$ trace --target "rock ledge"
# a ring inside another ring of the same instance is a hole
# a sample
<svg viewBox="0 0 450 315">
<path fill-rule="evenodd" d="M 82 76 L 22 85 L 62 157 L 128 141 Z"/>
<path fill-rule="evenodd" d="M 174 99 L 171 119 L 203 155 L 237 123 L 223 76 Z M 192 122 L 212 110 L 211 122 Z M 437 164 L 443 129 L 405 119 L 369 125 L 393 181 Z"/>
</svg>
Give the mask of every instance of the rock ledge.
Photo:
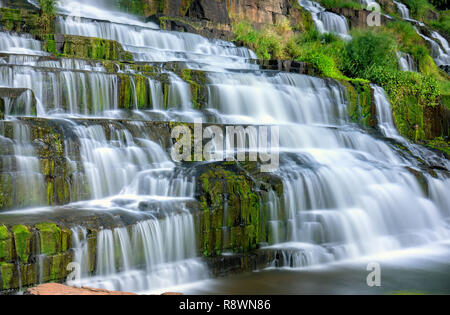
<svg viewBox="0 0 450 315">
<path fill-rule="evenodd" d="M 110 291 L 102 289 L 97 289 L 86 287 L 78 288 L 64 285 L 55 283 L 50 283 L 44 284 L 26 290 L 24 295 L 137 295 L 133 293 L 114 291 Z"/>
</svg>

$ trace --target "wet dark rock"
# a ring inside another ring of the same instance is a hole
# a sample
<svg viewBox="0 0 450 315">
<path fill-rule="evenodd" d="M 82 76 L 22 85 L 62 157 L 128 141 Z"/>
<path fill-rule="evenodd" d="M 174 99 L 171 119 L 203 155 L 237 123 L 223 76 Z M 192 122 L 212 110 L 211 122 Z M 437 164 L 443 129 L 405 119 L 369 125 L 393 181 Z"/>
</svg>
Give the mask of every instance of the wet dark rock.
<svg viewBox="0 0 450 315">
<path fill-rule="evenodd" d="M 223 24 L 229 24 L 230 21 L 226 7 L 223 1 L 217 0 L 194 0 L 191 4 L 187 13 L 187 17 L 188 16 L 192 18 L 203 19 L 210 21 L 214 23 Z"/>
<path fill-rule="evenodd" d="M 244 272 L 250 272 L 256 270 L 265 268 L 269 266 L 274 261 L 275 257 L 275 252 L 270 250 L 265 250 L 261 249 L 263 250 L 258 250 L 251 253 L 243 254 L 223 254 L 218 256 L 206 258 L 205 259 L 206 262 L 213 275 L 217 277 L 223 277 Z"/>
<path fill-rule="evenodd" d="M 349 26 L 352 28 L 367 28 L 369 27 L 367 22 L 368 20 L 368 16 L 373 12 L 366 10 L 358 10 L 347 8 L 332 8 L 331 11 L 338 14 L 345 16 L 349 22 Z M 381 25 L 382 25 L 386 24 L 389 20 L 386 16 L 382 15 L 381 16 Z"/>
<path fill-rule="evenodd" d="M 305 62 L 294 61 L 288 60 L 255 60 L 254 62 L 259 65 L 262 69 L 267 70 L 283 71 L 288 72 L 309 75 L 313 76 L 318 74 L 319 72 L 315 65 Z"/>
</svg>

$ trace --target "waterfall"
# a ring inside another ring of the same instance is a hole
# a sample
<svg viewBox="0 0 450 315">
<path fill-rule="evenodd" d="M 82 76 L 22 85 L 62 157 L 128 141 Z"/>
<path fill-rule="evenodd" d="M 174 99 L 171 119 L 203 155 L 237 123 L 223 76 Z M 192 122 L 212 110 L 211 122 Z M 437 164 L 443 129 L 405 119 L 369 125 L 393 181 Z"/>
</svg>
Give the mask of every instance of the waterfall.
<svg viewBox="0 0 450 315">
<path fill-rule="evenodd" d="M 419 36 L 420 36 L 431 45 L 431 55 L 438 66 L 441 66 L 450 65 L 450 56 L 448 47 L 448 42 L 441 36 L 436 32 L 432 31 L 432 36 L 441 42 L 441 43 L 446 50 L 445 52 L 438 43 L 434 40 L 422 34 L 417 27 L 414 27 Z"/>
<path fill-rule="evenodd" d="M 105 112 L 118 109 L 118 97 L 119 89 L 117 76 L 100 72 L 86 71 L 85 70 L 51 71 L 33 66 L 23 65 L 4 65 L 0 64 L 0 85 L 16 88 L 26 88 L 32 90 L 39 104 L 43 104 L 43 108 L 37 112 L 37 116 L 44 116 L 50 112 L 59 113 L 100 115 Z"/>
<path fill-rule="evenodd" d="M 299 0 L 299 4 L 311 13 L 314 22 L 316 27 L 320 33 L 332 33 L 340 36 L 345 39 L 350 39 L 348 23 L 345 17 L 334 13 L 328 12 L 321 5 L 316 2 L 311 1 L 307 0 Z"/>
<path fill-rule="evenodd" d="M 39 54 L 43 55 L 45 54 L 42 50 L 40 42 L 32 38 L 32 36 L 28 34 L 20 34 L 4 32 L 0 32 L 0 52 L 7 53 L 30 54 Z"/>
<path fill-rule="evenodd" d="M 124 227 L 112 230 L 104 229 L 99 232 L 97 241 L 95 270 L 93 276 L 87 277 L 84 273 L 81 279 L 69 283 L 73 285 L 143 293 L 163 290 L 178 285 L 201 280 L 208 277 L 208 272 L 202 262 L 196 258 L 197 254 L 193 218 L 189 212 L 177 214 L 168 214 L 162 220 L 152 219 L 139 222 L 128 229 Z M 85 269 L 89 263 L 88 249 L 85 230 L 81 230 L 82 238 L 74 237 L 75 261 Z M 73 235 L 79 235 L 78 229 L 73 229 Z"/>
<path fill-rule="evenodd" d="M 429 165 L 450 169 L 449 162 L 423 147 L 411 144 L 400 136 L 396 130 L 389 101 L 381 87 L 373 86 L 380 132 L 370 132 L 350 121 L 345 87 L 333 80 L 291 73 L 262 70 L 248 59 L 256 58 L 254 52 L 227 42 L 207 39 L 196 34 L 162 31 L 154 25 L 75 1 L 60 1 L 60 14 L 57 18 L 58 33 L 99 37 L 118 41 L 133 54 L 135 61 L 178 61 L 175 66 L 205 70 L 206 108 L 201 111 L 194 109 L 192 87 L 178 75 L 159 64 L 164 81 L 140 74 L 149 88 L 152 109 L 139 110 L 135 67 L 117 65 L 118 73 L 109 72 L 98 62 L 64 58 L 43 58 L 40 45 L 31 36 L 2 33 L 1 50 L 9 55 L 0 57 L 0 86 L 5 90 L 25 92 L 21 101 L 6 97 L 7 123 L 15 125 L 13 135 L 2 132 L 0 140 L 6 152 L 2 157 L 2 172 L 14 170 L 18 187 L 28 199 L 46 197 L 36 147 L 40 144 L 31 137 L 31 132 L 21 120 L 25 116 L 43 117 L 56 126 L 70 130 L 64 140 L 64 158 L 77 164 L 69 171 L 82 170 L 90 194 L 85 201 L 70 204 L 63 210 L 96 211 L 111 213 L 118 224 L 115 228 L 105 227 L 98 231 L 95 256 L 89 246 L 90 229 L 86 226 L 71 226 L 75 261 L 81 266 L 81 277 L 75 284 L 125 291 L 148 292 L 208 278 L 208 271 L 197 256 L 196 231 L 188 203 L 195 201 L 195 177 L 191 177 L 189 163 L 175 163 L 169 158 L 167 145 L 157 131 L 148 128 L 149 121 L 187 122 L 201 117 L 208 121 L 230 124 L 273 124 L 280 127 L 280 168 L 274 173 L 284 183 L 282 196 L 270 190 L 263 208 L 267 210 L 270 249 L 277 252 L 276 267 L 303 267 L 411 247 L 449 239 L 448 180 L 445 171 L 433 170 L 434 178 L 422 170 Z M 311 13 L 320 33 L 330 32 L 349 39 L 347 22 L 344 17 L 328 12 L 316 2 L 299 1 Z M 431 35 L 443 45 L 421 34 L 432 45 L 436 62 L 445 65 L 447 43 L 435 33 Z M 122 111 L 119 99 L 121 76 L 130 80 L 131 109 Z M 119 210 L 135 219 L 131 224 L 114 215 Z M 411 169 L 426 179 L 427 191 L 421 186 Z M 38 199 L 33 205 L 43 203 Z"/>
<path fill-rule="evenodd" d="M 413 72 L 417 71 L 417 67 L 411 55 L 406 53 L 401 52 L 397 52 L 397 55 L 399 62 L 400 69 L 403 71 L 409 71 Z"/>
<path fill-rule="evenodd" d="M 26 1 L 35 7 L 40 9 L 40 7 L 39 0 L 28 0 Z"/>
<path fill-rule="evenodd" d="M 274 240 L 280 240 L 280 244 L 273 244 L 270 249 L 281 251 L 282 256 L 286 254 L 286 262 L 295 260 L 299 264 L 322 263 L 418 245 L 447 238 L 449 234 L 443 220 L 446 215 L 444 209 L 432 202 L 422 190 L 414 176 L 401 166 L 409 163 L 383 142 L 349 127 L 342 87 L 326 83 L 322 80 L 305 76 L 285 73 L 267 75 L 252 73 L 238 74 L 213 73 L 208 75 L 210 100 L 210 106 L 224 115 L 223 119 L 227 122 L 249 123 L 254 122 L 276 123 L 280 126 L 280 142 L 283 162 L 278 173 L 283 178 L 284 196 L 284 216 L 283 228 L 279 227 L 279 218 L 271 214 L 270 224 Z M 380 129 L 386 137 L 400 138 L 394 125 L 389 102 L 381 88 L 374 87 Z M 295 158 L 283 154 L 295 154 Z M 299 257 L 310 257 L 305 260 Z M 278 261 L 276 265 L 284 265 Z"/>
<path fill-rule="evenodd" d="M 115 124 L 110 124 L 108 127 L 110 136 L 108 138 L 103 125 L 93 125 L 87 127 L 83 125 L 75 125 L 74 130 L 81 144 L 81 155 L 87 177 L 89 182 L 90 189 L 93 198 L 98 199 L 119 194 L 124 190 L 129 194 L 133 193 L 138 194 L 138 189 L 130 191 L 129 185 L 133 184 L 137 189 L 140 185 L 139 178 L 144 177 L 143 181 L 153 180 L 155 185 L 150 185 L 150 189 L 167 189 L 169 181 L 165 178 L 158 180 L 163 172 L 169 172 L 174 168 L 174 164 L 170 161 L 166 153 L 162 150 L 160 146 L 150 140 L 145 132 L 145 125 L 137 125 L 139 133 L 139 137 L 134 137 L 131 132 L 122 126 Z M 146 192 L 152 195 L 151 191 Z M 160 170 L 161 174 L 156 173 Z"/>
<path fill-rule="evenodd" d="M 371 85 L 374 91 L 374 95 L 375 103 L 377 109 L 377 113 L 378 125 L 383 135 L 387 137 L 394 138 L 398 138 L 400 137 L 395 126 L 393 119 L 392 111 L 390 103 L 387 98 L 386 94 L 383 88 L 375 85 Z"/>
<path fill-rule="evenodd" d="M 449 65 L 450 63 L 450 47 L 448 41 L 436 31 L 432 31 L 431 34 L 432 37 L 438 40 L 442 47 L 443 48 L 442 55 L 445 55 L 445 57 L 442 57 L 443 63 L 444 61 L 446 65 Z"/>
<path fill-rule="evenodd" d="M 403 19 L 408 19 L 410 18 L 409 14 L 409 10 L 405 4 L 395 1 L 393 1 L 397 8 L 397 10 L 400 14 Z"/>
<path fill-rule="evenodd" d="M 57 24 L 60 32 L 69 35 L 77 35 L 93 37 L 98 37 L 117 41 L 121 43 L 125 50 L 132 52 L 135 59 L 139 61 L 193 61 L 221 65 L 226 61 L 228 68 L 245 67 L 245 59 L 256 59 L 256 55 L 246 48 L 238 47 L 231 43 L 217 40 L 209 40 L 196 34 L 161 31 L 150 27 L 134 26 L 112 23 L 109 21 L 100 21 L 69 16 L 67 17 L 57 17 Z"/>
</svg>

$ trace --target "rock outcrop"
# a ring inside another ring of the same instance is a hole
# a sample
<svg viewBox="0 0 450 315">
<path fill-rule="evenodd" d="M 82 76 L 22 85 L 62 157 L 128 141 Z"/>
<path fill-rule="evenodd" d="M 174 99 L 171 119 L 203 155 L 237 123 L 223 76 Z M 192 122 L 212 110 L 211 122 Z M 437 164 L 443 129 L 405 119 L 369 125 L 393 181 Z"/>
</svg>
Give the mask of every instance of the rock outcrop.
<svg viewBox="0 0 450 315">
<path fill-rule="evenodd" d="M 52 283 L 47 284 L 43 284 L 33 288 L 27 289 L 24 293 L 24 295 L 34 295 L 36 296 L 41 295 L 45 295 L 49 296 L 54 295 L 77 295 L 75 296 L 82 295 L 137 295 L 133 293 L 114 291 L 110 291 L 102 289 L 97 289 L 85 287 L 80 288 L 72 287 L 60 284 Z"/>
</svg>

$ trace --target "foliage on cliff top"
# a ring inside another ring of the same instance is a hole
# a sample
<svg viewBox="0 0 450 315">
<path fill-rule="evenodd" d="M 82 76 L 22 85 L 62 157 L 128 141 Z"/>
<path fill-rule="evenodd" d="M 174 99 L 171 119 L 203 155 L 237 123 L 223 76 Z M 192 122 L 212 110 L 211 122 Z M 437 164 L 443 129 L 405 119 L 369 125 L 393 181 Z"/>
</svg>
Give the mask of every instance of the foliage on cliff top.
<svg viewBox="0 0 450 315">
<path fill-rule="evenodd" d="M 143 17 L 145 10 L 145 5 L 146 7 L 145 1 L 139 0 L 117 0 L 117 4 L 119 8 L 127 12 L 138 15 L 142 15 Z"/>
<path fill-rule="evenodd" d="M 430 0 L 428 1 L 438 9 L 441 10 L 445 10 L 445 9 L 450 7 L 450 0 Z"/>
<path fill-rule="evenodd" d="M 286 39 L 281 34 L 286 32 L 286 25 L 284 25 L 278 30 L 276 25 L 272 26 L 268 26 L 263 30 L 258 30 L 252 26 L 250 22 L 244 20 L 234 24 L 233 29 L 235 37 L 235 41 L 241 42 L 255 52 L 259 58 L 266 59 L 283 59 L 285 56 L 283 50 L 284 43 Z"/>
<path fill-rule="evenodd" d="M 347 76 L 364 78 L 381 86 L 385 89 L 392 106 L 396 126 L 401 134 L 413 140 L 425 139 L 432 136 L 425 131 L 430 127 L 424 116 L 426 107 L 433 107 L 438 104 L 441 93 L 440 85 L 434 73 L 425 74 L 417 72 L 409 72 L 399 70 L 396 54 L 398 50 L 398 44 L 390 30 L 382 28 L 374 30 L 363 30 L 352 32 L 353 39 L 345 46 L 342 69 Z M 429 58 L 428 54 L 424 58 Z"/>
<path fill-rule="evenodd" d="M 41 8 L 41 12 L 42 14 L 51 15 L 55 15 L 56 13 L 56 0 L 39 0 L 39 3 Z"/>
<path fill-rule="evenodd" d="M 449 35 L 450 35 L 450 10 L 445 10 L 447 11 L 442 11 L 440 12 L 440 16 L 438 20 L 434 20 L 428 21 L 428 25 L 429 24 L 433 27 Z"/>
<path fill-rule="evenodd" d="M 358 2 L 359 1 L 343 0 L 319 0 L 318 2 L 324 7 L 328 9 L 337 8 L 347 8 L 352 9 L 359 10 L 363 9 L 363 5 Z"/>
<path fill-rule="evenodd" d="M 432 12 L 436 13 L 436 10 L 432 4 L 426 0 L 402 0 L 401 2 L 403 3 L 409 8 L 411 17 L 423 21 L 427 19 L 428 19 L 430 13 Z"/>
</svg>

